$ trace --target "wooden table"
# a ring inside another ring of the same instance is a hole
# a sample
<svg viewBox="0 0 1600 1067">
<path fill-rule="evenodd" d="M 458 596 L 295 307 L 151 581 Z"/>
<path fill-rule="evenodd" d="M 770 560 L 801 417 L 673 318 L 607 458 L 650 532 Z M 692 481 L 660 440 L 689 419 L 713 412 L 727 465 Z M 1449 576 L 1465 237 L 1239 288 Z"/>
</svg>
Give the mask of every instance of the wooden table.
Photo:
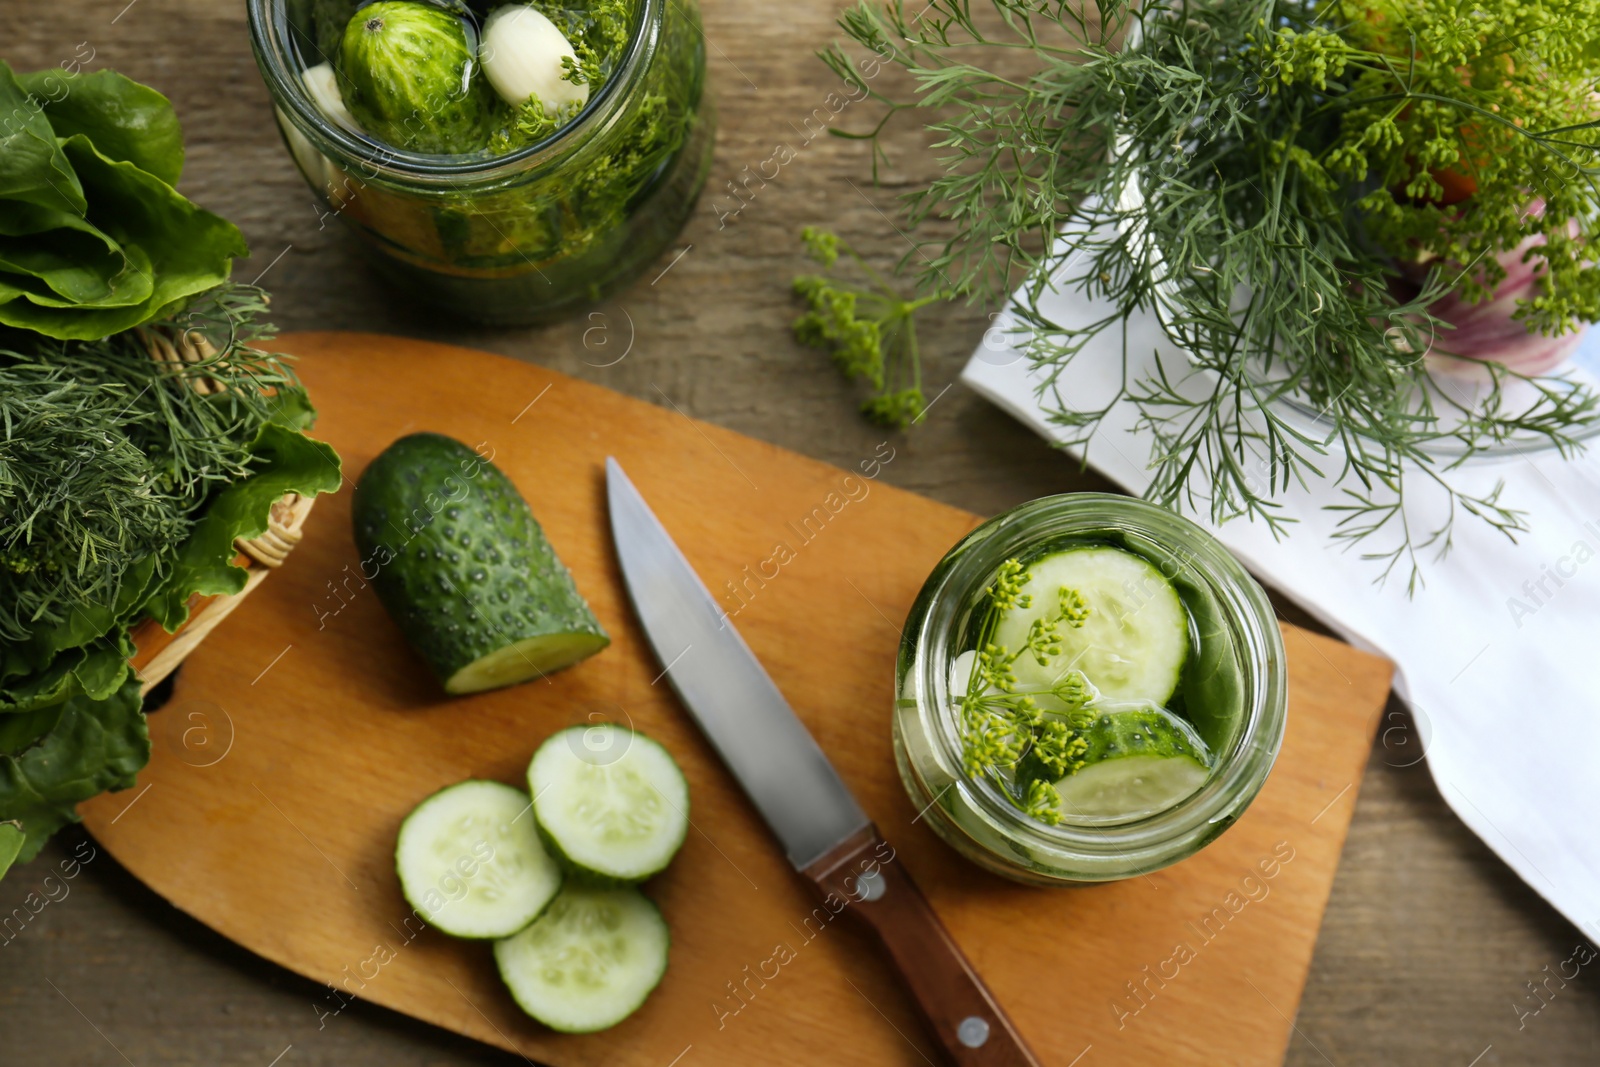
<svg viewBox="0 0 1600 1067">
<path fill-rule="evenodd" d="M 483 330 L 419 318 L 368 276 L 333 221 L 326 223 L 279 141 L 252 57 L 239 0 L 7 0 L 0 8 L 0 50 L 20 70 L 48 66 L 83 55 L 159 87 L 176 102 L 190 145 L 184 192 L 241 225 L 256 252 L 234 272 L 273 291 L 275 318 L 284 329 L 365 329 L 441 339 L 529 359 L 829 461 L 848 464 L 883 436 L 854 415 L 855 389 L 841 382 L 823 357 L 790 341 L 788 279 L 803 266 L 796 234 L 805 223 L 827 223 L 886 266 L 908 249 L 891 222 L 895 188 L 926 173 L 915 130 L 903 133 L 884 187 L 872 188 L 861 144 L 823 136 L 800 148 L 807 120 L 833 86 L 811 52 L 831 38 L 832 0 L 779 4 L 707 0 L 710 72 L 722 123 L 714 173 L 674 265 L 583 318 L 546 330 Z M 1586 971 L 1563 988 L 1551 979 L 1542 1010 L 1524 983 L 1543 981 L 1586 937 L 1552 911 L 1451 815 L 1416 756 L 1415 730 L 1396 704 L 1375 747 L 1287 1061 L 1292 1064 L 1593 1064 L 1600 1061 L 1600 989 Z M 52 900 L 10 941 L 0 936 L 0 1062 L 9 1067 L 116 1064 L 436 1067 L 523 1062 L 358 1002 L 319 1031 L 313 1003 L 320 989 L 235 947 L 168 906 L 100 854 L 69 882 L 50 882 Z M 952 383 L 993 309 L 952 308 L 929 320 L 923 338 L 932 406 L 927 423 L 902 441 L 888 480 L 956 505 L 989 514 L 1046 492 L 1104 487 L 1011 420 Z M 93 855 L 85 835 L 68 830 L 35 862 L 0 881 L 0 916 L 44 896 L 46 875 L 74 853 Z M 738 205 L 726 183 L 770 157 L 780 141 L 800 149 L 779 174 Z M 832 123 L 859 130 L 869 118 L 848 108 Z"/>
</svg>

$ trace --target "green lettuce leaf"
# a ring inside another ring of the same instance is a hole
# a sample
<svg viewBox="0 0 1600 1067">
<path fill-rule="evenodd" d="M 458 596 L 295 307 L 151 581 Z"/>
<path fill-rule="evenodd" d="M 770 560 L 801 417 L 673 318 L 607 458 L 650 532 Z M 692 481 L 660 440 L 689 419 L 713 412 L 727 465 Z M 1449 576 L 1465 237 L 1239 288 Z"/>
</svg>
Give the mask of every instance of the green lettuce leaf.
<svg viewBox="0 0 1600 1067">
<path fill-rule="evenodd" d="M 131 163 L 108 158 L 84 134 L 73 134 L 59 144 L 88 198 L 87 222 L 116 242 L 135 272 L 123 276 L 124 286 L 92 302 L 77 302 L 32 291 L 0 274 L 0 323 L 31 330 L 59 339 L 94 339 L 128 329 L 175 310 L 184 300 L 225 281 L 233 258 L 248 254 L 241 231 L 224 219 L 193 204 L 166 183 Z M 42 243 L 59 234 L 59 230 L 32 238 Z M 6 267 L 6 250 L 0 247 L 0 270 Z M 58 258 L 66 250 L 47 244 Z M 20 262 L 12 251 L 13 272 Z"/>
<path fill-rule="evenodd" d="M 32 746 L 58 723 L 65 707 L 64 701 L 55 705 L 25 712 L 0 716 L 0 754 L 15 755 Z"/>
<path fill-rule="evenodd" d="M 53 727 L 38 742 L 16 754 L 0 755 L 0 820 L 19 822 L 26 837 L 15 859 L 22 863 L 34 857 L 52 832 L 77 819 L 76 804 L 106 791 L 133 786 L 137 772 L 149 761 L 150 745 L 137 679 L 129 678 L 113 695 L 101 701 L 78 695 L 65 702 Z"/>
<path fill-rule="evenodd" d="M 20 824 L 14 822 L 0 823 L 0 878 L 3 878 L 6 872 L 15 860 L 24 844 L 25 838 Z"/>
<path fill-rule="evenodd" d="M 22 87 L 9 67 L 0 60 L 0 114 L 7 116 L 0 124 L 0 199 L 16 201 L 80 215 L 88 210 L 85 195 L 77 177 L 59 145 L 54 131 L 39 105 Z"/>
<path fill-rule="evenodd" d="M 84 659 L 76 664 L 72 672 L 80 692 L 92 699 L 106 699 L 122 687 L 128 678 L 131 670 L 129 659 L 135 652 L 134 643 L 125 630 L 120 630 L 86 647 Z"/>
<path fill-rule="evenodd" d="M 17 74 L 16 79 L 21 88 L 34 96 L 58 139 L 82 133 L 108 158 L 130 163 L 169 185 L 177 185 L 184 165 L 184 148 L 180 125 L 171 103 L 161 93 L 111 70 L 74 73 L 58 69 Z"/>
<path fill-rule="evenodd" d="M 271 418 L 272 422 L 287 429 L 299 431 L 310 429 L 315 422 L 316 412 L 305 390 L 301 388 L 279 387 L 275 396 Z"/>
<path fill-rule="evenodd" d="M 171 633 L 188 618 L 188 598 L 194 594 L 213 595 L 238 593 L 244 587 L 248 572 L 232 563 L 237 554 L 234 539 L 255 537 L 267 531 L 270 506 L 287 493 L 294 492 L 307 496 L 337 490 L 341 483 L 339 456 L 331 447 L 275 422 L 263 426 L 252 449 L 258 464 L 254 475 L 231 484 L 213 500 L 181 546 L 170 575 L 144 605 L 145 613 L 158 620 Z"/>
<path fill-rule="evenodd" d="M 186 200 L 174 187 L 184 165 L 181 132 L 171 104 L 159 93 L 111 71 L 73 74 L 59 69 L 16 75 L 0 61 L 0 113 L 10 116 L 0 126 L 0 325 L 29 330 L 57 339 L 96 340 L 176 311 L 197 294 L 226 281 L 233 259 L 248 253 L 241 232 L 230 223 Z"/>
<path fill-rule="evenodd" d="M 0 200 L 0 234 L 7 236 L 27 236 L 58 229 L 75 229 L 91 233 L 99 233 L 96 229 L 78 214 L 53 207 L 47 207 L 21 200 Z"/>
<path fill-rule="evenodd" d="M 40 242 L 38 235 L 0 236 L 0 300 L 8 301 L 22 295 L 37 303 L 55 307 L 98 306 L 121 307 L 139 305 L 151 297 L 154 285 L 147 258 L 135 247 L 124 250 L 115 240 L 91 228 L 62 228 L 50 234 L 48 243 Z"/>
<path fill-rule="evenodd" d="M 125 631 L 118 630 L 80 647 L 61 653 L 44 668 L 0 687 L 0 716 L 30 711 L 56 704 L 72 696 L 83 694 L 93 699 L 104 699 L 117 690 L 127 678 L 128 658 L 134 651 Z"/>
</svg>

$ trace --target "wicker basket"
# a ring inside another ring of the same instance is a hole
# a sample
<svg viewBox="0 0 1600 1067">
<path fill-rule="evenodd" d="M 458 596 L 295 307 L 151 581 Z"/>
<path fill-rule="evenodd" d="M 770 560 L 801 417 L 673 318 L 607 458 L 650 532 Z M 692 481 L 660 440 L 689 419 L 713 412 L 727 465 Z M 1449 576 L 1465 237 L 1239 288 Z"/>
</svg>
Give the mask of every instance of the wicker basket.
<svg viewBox="0 0 1600 1067">
<path fill-rule="evenodd" d="M 237 594 L 209 596 L 195 595 L 188 600 L 189 618 L 175 633 L 169 633 L 154 619 L 144 619 L 133 626 L 130 632 L 136 649 L 130 661 L 142 680 L 142 692 L 147 693 L 174 671 L 186 656 L 274 570 L 284 562 L 302 537 L 302 527 L 316 500 L 291 492 L 272 505 L 267 532 L 254 539 L 237 538 L 234 544 L 239 553 L 233 562 L 248 572 L 245 586 Z M 171 364 L 196 363 L 216 357 L 216 348 L 197 331 L 174 335 L 158 329 L 142 329 L 141 333 L 153 360 Z M 208 396 L 225 388 L 212 378 L 201 377 L 191 380 L 193 389 Z"/>
</svg>

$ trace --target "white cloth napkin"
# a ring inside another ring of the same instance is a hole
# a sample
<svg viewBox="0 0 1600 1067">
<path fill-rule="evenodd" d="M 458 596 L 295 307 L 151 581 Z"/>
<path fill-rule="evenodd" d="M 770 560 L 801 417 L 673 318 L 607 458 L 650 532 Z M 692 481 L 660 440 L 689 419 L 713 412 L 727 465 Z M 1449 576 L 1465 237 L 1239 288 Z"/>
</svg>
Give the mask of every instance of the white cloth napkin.
<svg viewBox="0 0 1600 1067">
<path fill-rule="evenodd" d="M 1600 453 L 1600 449 L 1568 461 L 1546 451 L 1455 471 L 1458 484 L 1482 493 L 1504 478 L 1503 503 L 1525 511 L 1530 529 L 1514 543 L 1471 516 L 1460 517 L 1448 559 L 1425 567 L 1426 587 L 1408 600 L 1404 573 L 1377 587 L 1378 566 L 1359 558 L 1362 547 L 1343 552 L 1328 539 L 1335 520 L 1320 508 L 1341 495 L 1325 480 L 1280 496 L 1286 514 L 1300 520 L 1286 540 L 1277 541 L 1263 525 L 1242 519 L 1215 527 L 1194 514 L 1262 580 L 1286 594 L 1349 642 L 1397 663 L 1396 690 L 1413 710 L 1418 736 L 1389 736 L 1385 745 L 1397 762 L 1420 749 L 1443 796 L 1461 819 L 1521 876 L 1576 925 L 1600 935 Z M 1048 422 L 1035 391 L 1038 380 L 1013 342 L 1014 320 L 1002 313 L 963 371 L 962 381 L 1047 438 L 1061 442 L 1067 435 Z M 1089 463 L 1134 494 L 1149 485 L 1149 440 L 1132 432 L 1136 411 L 1125 401 L 1113 410 L 1086 447 Z M 1060 379 L 1059 393 L 1086 407 L 1111 394 L 1121 370 L 1120 332 L 1113 328 L 1075 358 Z M 1088 324 L 1106 311 L 1079 293 L 1054 293 L 1040 307 L 1058 325 Z M 1170 347 L 1153 316 L 1130 325 L 1129 352 Z M 1574 359 L 1592 373 L 1600 363 L 1600 327 L 1590 331 Z M 1392 732 L 1412 729 L 1386 722 Z"/>
</svg>

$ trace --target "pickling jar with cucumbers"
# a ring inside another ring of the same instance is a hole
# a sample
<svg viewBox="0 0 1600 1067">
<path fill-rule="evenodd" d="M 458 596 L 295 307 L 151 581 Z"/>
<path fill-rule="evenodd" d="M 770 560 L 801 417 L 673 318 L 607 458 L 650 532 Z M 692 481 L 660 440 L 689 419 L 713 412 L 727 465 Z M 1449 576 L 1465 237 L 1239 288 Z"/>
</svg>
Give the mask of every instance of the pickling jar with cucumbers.
<svg viewBox="0 0 1600 1067">
<path fill-rule="evenodd" d="M 695 0 L 247 0 L 253 46 L 291 156 L 316 195 L 321 226 L 338 221 L 353 230 L 372 265 L 400 302 L 497 325 L 551 322 L 613 294 L 637 276 L 676 239 L 709 172 L 715 119 L 704 89 L 704 41 Z"/>
<path fill-rule="evenodd" d="M 1191 521 L 1137 499 L 1103 494 L 1066 494 L 1032 501 L 983 523 L 949 551 L 933 571 L 910 612 L 899 651 L 893 731 L 897 767 L 914 806 L 943 839 L 979 865 L 1018 881 L 1046 885 L 1101 882 L 1147 873 L 1188 857 L 1212 841 L 1240 816 L 1264 784 L 1283 738 L 1286 710 L 1285 652 L 1272 608 L 1263 590 L 1219 543 Z"/>
</svg>

